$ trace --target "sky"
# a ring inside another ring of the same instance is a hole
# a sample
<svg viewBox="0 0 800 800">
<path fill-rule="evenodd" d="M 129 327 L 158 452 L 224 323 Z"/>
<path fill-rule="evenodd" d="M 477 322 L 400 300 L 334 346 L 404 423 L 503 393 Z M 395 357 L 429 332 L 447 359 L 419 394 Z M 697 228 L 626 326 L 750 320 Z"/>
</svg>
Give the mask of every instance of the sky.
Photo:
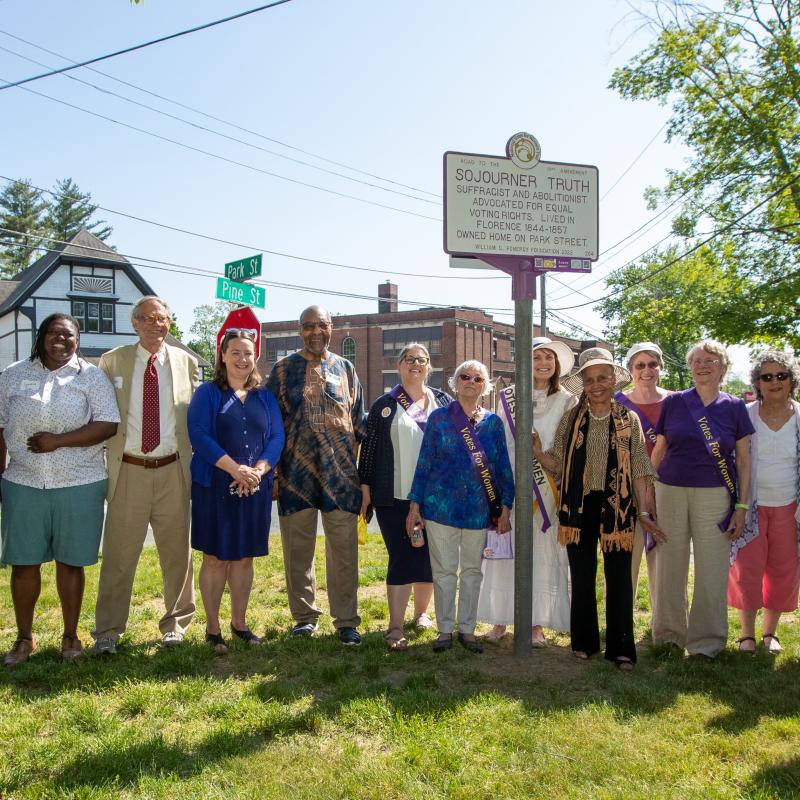
<svg viewBox="0 0 800 800">
<path fill-rule="evenodd" d="M 627 3 L 610 0 L 558 4 L 536 0 L 412 0 L 394 4 L 363 0 L 293 0 L 283 5 L 96 64 L 105 76 L 84 68 L 0 91 L 0 174 L 47 188 L 69 176 L 105 210 L 97 213 L 114 227 L 111 242 L 169 302 L 184 333 L 190 328 L 195 307 L 212 301 L 225 262 L 263 252 L 266 287 L 266 309 L 255 312 L 264 321 L 295 319 L 304 307 L 319 302 L 335 314 L 376 312 L 378 283 L 397 282 L 402 309 L 435 304 L 477 306 L 504 322 L 514 322 L 510 279 L 495 270 L 454 270 L 443 249 L 442 160 L 445 150 L 502 155 L 510 135 L 527 130 L 540 141 L 543 160 L 595 165 L 599 172 L 599 258 L 590 275 L 559 274 L 547 280 L 548 325 L 557 330 L 577 323 L 586 339 L 602 336 L 604 323 L 591 307 L 569 308 L 604 295 L 603 277 L 646 251 L 669 234 L 670 214 L 647 209 L 643 196 L 646 187 L 663 185 L 667 168 L 680 168 L 687 151 L 664 139 L 669 110 L 654 103 L 624 101 L 606 87 L 613 72 L 648 44 L 649 33 L 638 30 Z M 254 8 L 258 2 L 83 0 L 79 2 L 0 0 L 0 81 L 12 82 Z"/>
</svg>

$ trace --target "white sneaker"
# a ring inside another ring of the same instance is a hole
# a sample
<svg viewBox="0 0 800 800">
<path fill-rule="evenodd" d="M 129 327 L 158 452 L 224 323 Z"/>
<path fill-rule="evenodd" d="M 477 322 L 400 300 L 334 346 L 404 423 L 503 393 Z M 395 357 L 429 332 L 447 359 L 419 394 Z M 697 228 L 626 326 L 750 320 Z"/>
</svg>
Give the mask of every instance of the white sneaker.
<svg viewBox="0 0 800 800">
<path fill-rule="evenodd" d="M 99 637 L 94 644 L 93 651 L 95 656 L 104 655 L 112 655 L 116 653 L 116 644 L 115 640 L 109 637 Z"/>
<path fill-rule="evenodd" d="M 161 642 L 162 645 L 166 647 L 175 646 L 181 644 L 184 638 L 184 634 L 177 631 L 169 631 L 163 635 Z"/>
</svg>

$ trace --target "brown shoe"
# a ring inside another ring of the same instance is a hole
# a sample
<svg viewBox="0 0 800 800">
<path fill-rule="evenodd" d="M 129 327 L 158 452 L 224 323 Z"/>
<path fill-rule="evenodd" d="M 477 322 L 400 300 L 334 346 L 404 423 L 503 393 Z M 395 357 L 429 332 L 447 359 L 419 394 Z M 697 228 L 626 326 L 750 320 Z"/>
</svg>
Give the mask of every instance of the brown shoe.
<svg viewBox="0 0 800 800">
<path fill-rule="evenodd" d="M 6 655 L 3 662 L 5 666 L 13 667 L 25 662 L 36 649 L 36 644 L 32 639 L 18 638 L 15 642 L 12 648 Z"/>
<path fill-rule="evenodd" d="M 77 636 L 73 637 L 64 635 L 62 638 L 62 649 L 61 651 L 62 659 L 67 662 L 72 662 L 80 658 L 83 654 L 83 649 L 81 641 Z"/>
</svg>

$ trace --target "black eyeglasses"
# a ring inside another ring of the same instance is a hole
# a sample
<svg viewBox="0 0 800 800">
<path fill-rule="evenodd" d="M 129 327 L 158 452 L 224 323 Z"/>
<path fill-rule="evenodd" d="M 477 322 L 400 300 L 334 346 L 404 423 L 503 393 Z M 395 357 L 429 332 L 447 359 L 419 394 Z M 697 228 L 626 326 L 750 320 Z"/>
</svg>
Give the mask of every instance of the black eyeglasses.
<svg viewBox="0 0 800 800">
<path fill-rule="evenodd" d="M 762 373 L 760 376 L 760 380 L 769 383 L 775 380 L 782 382 L 788 380 L 791 376 L 789 372 L 785 371 L 774 373 Z"/>
<path fill-rule="evenodd" d="M 402 359 L 407 365 L 411 366 L 415 364 L 426 365 L 429 363 L 429 358 L 425 356 L 417 356 L 407 355 Z"/>
</svg>

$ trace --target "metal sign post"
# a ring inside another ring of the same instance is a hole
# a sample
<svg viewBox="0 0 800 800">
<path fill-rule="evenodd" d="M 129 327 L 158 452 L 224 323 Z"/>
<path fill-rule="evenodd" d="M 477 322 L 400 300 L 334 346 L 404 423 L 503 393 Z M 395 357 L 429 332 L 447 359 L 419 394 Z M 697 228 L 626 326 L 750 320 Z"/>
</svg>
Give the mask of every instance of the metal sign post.
<svg viewBox="0 0 800 800">
<path fill-rule="evenodd" d="M 516 353 L 515 460 L 516 497 L 514 506 L 515 568 L 514 655 L 529 657 L 532 651 L 533 463 L 531 434 L 533 427 L 532 325 L 532 301 L 536 296 L 536 277 L 542 275 L 542 300 L 544 304 L 544 274 L 549 271 L 588 273 L 598 256 L 598 172 L 595 166 L 541 161 L 539 142 L 529 133 L 517 133 L 506 144 L 506 157 L 452 152 L 444 153 L 444 250 L 451 255 L 451 266 L 472 267 L 471 260 L 480 260 L 511 275 L 515 314 Z M 543 309 L 542 326 L 546 323 Z"/>
</svg>

